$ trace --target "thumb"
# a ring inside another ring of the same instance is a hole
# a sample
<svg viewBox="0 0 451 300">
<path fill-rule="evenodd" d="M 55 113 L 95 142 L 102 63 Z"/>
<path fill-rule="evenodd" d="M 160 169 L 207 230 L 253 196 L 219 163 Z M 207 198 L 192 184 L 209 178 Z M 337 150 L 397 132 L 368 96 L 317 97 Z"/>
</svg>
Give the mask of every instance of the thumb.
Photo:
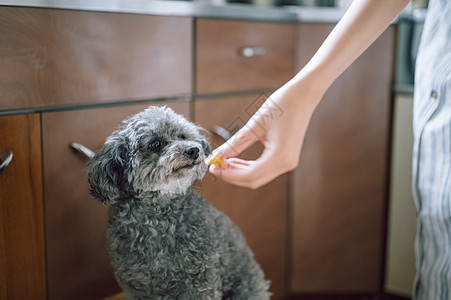
<svg viewBox="0 0 451 300">
<path fill-rule="evenodd" d="M 215 156 L 221 156 L 227 158 L 234 157 L 238 155 L 253 144 L 258 140 L 259 140 L 258 136 L 254 133 L 250 127 L 245 126 L 236 133 L 223 144 L 214 150 L 212 154 Z"/>
</svg>

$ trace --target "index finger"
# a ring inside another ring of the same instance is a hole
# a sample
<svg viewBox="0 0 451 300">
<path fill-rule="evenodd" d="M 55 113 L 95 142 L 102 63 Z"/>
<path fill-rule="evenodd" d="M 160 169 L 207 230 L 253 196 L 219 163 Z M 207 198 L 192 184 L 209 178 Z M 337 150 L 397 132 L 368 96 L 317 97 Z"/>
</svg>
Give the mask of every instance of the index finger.
<svg viewBox="0 0 451 300">
<path fill-rule="evenodd" d="M 211 153 L 215 156 L 221 156 L 226 159 L 237 156 L 250 146 L 256 142 L 259 138 L 251 131 L 242 129 L 236 133 L 228 140 Z"/>
</svg>

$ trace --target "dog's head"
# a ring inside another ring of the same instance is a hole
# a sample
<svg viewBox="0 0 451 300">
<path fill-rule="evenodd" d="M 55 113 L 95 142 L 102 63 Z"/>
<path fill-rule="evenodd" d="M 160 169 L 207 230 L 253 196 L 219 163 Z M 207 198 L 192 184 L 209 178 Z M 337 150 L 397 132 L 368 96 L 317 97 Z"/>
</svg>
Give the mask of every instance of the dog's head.
<svg viewBox="0 0 451 300">
<path fill-rule="evenodd" d="M 136 198 L 144 192 L 155 192 L 169 196 L 185 193 L 193 182 L 203 177 L 208 168 L 204 161 L 211 151 L 207 140 L 201 133 L 201 128 L 188 121 L 182 116 L 175 113 L 171 108 L 152 106 L 147 109 L 125 120 L 122 124 L 106 141 L 104 145 L 88 163 L 88 180 L 91 186 L 91 193 L 101 202 L 111 204 L 132 197 Z"/>
</svg>

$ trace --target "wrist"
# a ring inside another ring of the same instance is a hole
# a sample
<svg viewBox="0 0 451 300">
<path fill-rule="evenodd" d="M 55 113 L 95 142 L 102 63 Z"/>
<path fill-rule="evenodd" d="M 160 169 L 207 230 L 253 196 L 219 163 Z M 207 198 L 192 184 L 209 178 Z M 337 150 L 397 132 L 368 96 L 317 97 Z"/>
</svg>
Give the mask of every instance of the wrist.
<svg viewBox="0 0 451 300">
<path fill-rule="evenodd" d="M 322 76 L 315 70 L 308 70 L 304 68 L 291 79 L 286 85 L 289 90 L 296 94 L 300 96 L 295 98 L 304 104 L 309 103 L 316 107 L 319 103 L 330 85 L 326 79 Z"/>
<path fill-rule="evenodd" d="M 319 93 L 324 94 L 336 78 L 333 71 L 330 66 L 327 65 L 327 63 L 322 63 L 313 59 L 303 67 L 293 78 L 294 80 L 299 81 L 303 81 L 307 82 L 311 87 L 312 91 Z"/>
</svg>

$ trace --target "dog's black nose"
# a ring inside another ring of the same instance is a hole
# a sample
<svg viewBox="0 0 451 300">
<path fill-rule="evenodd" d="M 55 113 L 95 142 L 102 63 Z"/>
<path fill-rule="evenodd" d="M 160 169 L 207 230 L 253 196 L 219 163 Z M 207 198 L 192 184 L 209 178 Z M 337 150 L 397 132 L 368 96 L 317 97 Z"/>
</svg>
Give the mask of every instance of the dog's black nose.
<svg viewBox="0 0 451 300">
<path fill-rule="evenodd" d="M 199 148 L 197 147 L 187 147 L 184 152 L 184 154 L 185 156 L 194 160 L 198 158 L 199 156 Z"/>
</svg>

